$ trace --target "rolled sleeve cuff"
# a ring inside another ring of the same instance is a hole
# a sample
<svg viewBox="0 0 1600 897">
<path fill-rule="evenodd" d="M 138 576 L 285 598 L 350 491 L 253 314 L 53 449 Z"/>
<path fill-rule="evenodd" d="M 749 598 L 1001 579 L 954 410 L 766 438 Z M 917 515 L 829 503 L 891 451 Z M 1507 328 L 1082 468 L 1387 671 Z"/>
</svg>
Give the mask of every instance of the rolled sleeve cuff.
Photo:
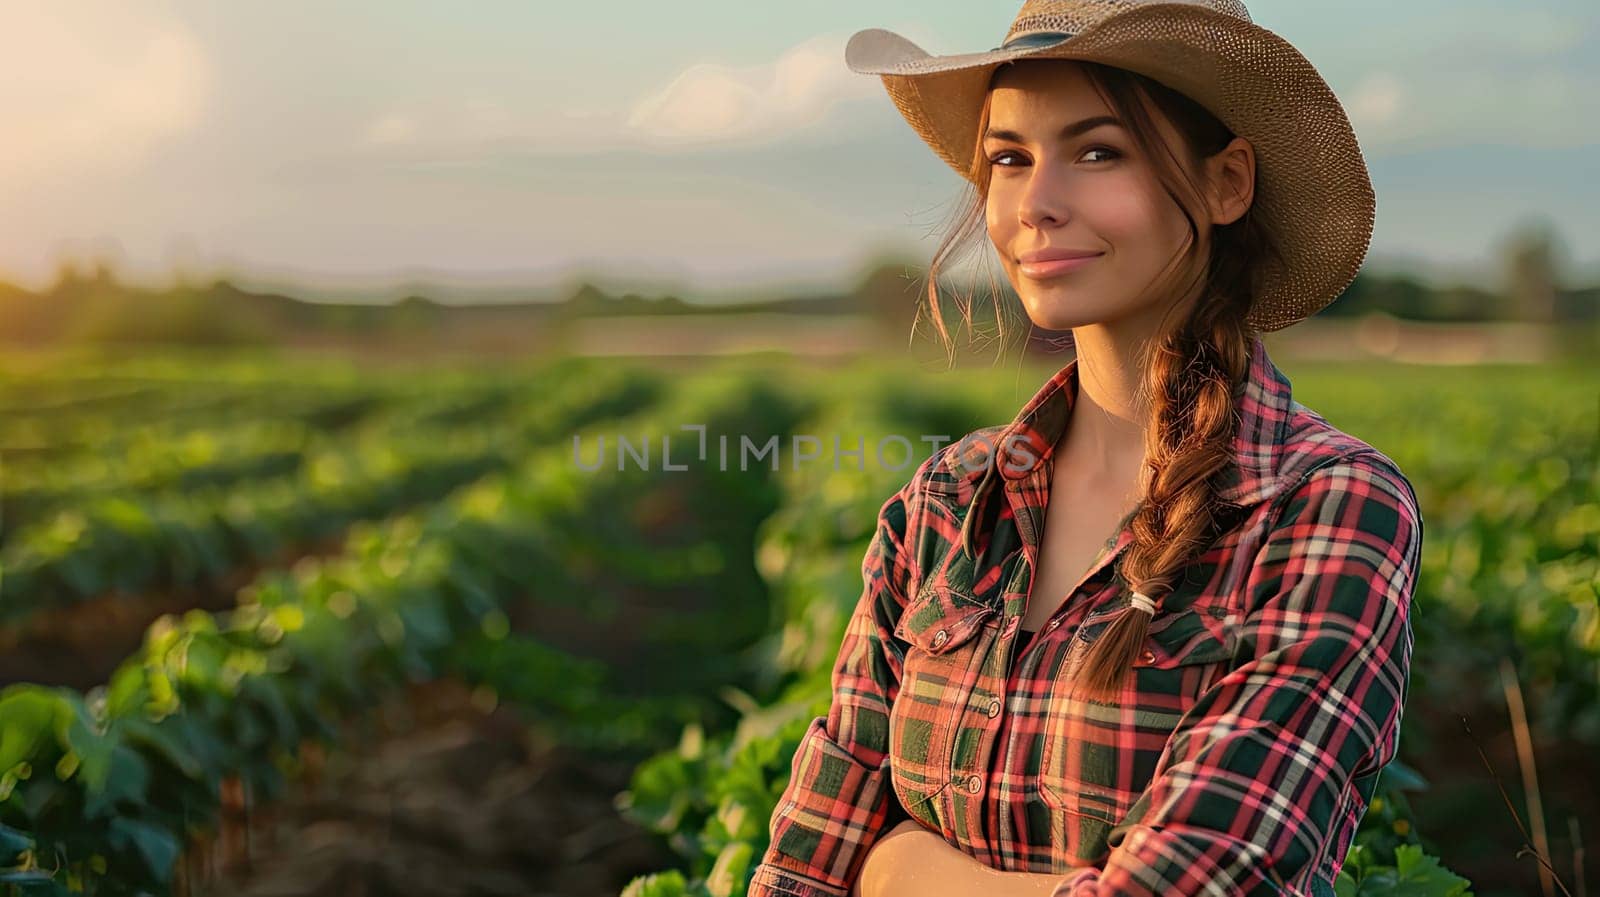
<svg viewBox="0 0 1600 897">
<path fill-rule="evenodd" d="M 818 718 L 804 736 L 793 762 L 793 776 L 770 825 L 771 844 L 756 871 L 748 897 L 777 893 L 797 897 L 846 897 L 864 858 L 864 851 L 880 834 L 886 818 L 887 757 L 876 767 L 865 765 L 826 734 L 825 719 Z"/>
<path fill-rule="evenodd" d="M 1260 847 L 1215 830 L 1165 828 L 1160 830 L 1139 824 L 1114 848 L 1101 867 L 1081 869 L 1057 883 L 1050 897 L 1158 897 L 1169 894 L 1205 893 L 1235 897 L 1268 893 L 1306 897 L 1303 890 L 1282 885 L 1282 878 L 1271 871 L 1271 861 Z M 1332 894 L 1313 883 L 1312 895 Z"/>
<path fill-rule="evenodd" d="M 809 878 L 768 863 L 763 863 L 756 868 L 746 897 L 848 897 L 848 891 L 830 887 Z"/>
<path fill-rule="evenodd" d="M 1079 890 L 1079 886 L 1099 878 L 1099 870 L 1092 868 L 1085 868 L 1074 871 L 1057 883 L 1051 893 L 1050 897 L 1081 897 L 1086 892 Z"/>
</svg>

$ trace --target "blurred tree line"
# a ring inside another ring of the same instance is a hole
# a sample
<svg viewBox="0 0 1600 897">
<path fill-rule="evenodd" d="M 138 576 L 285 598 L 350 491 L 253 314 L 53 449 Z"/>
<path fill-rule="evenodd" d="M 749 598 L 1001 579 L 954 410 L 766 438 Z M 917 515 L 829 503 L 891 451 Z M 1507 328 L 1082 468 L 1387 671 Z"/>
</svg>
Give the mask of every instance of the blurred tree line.
<svg viewBox="0 0 1600 897">
<path fill-rule="evenodd" d="M 203 285 L 182 281 L 171 288 L 155 290 L 122 283 L 104 261 L 85 268 L 64 262 L 50 288 L 36 292 L 0 283 L 0 341 L 24 344 L 120 344 L 273 345 L 314 337 L 343 341 L 383 340 L 400 337 L 444 339 L 472 328 L 557 334 L 573 320 L 622 315 L 715 315 L 761 313 L 865 316 L 884 340 L 904 342 L 911 331 L 928 332 L 926 259 L 886 254 L 866 264 L 850 289 L 840 292 L 779 296 L 754 295 L 741 303 L 696 303 L 675 295 L 612 294 L 590 283 L 581 283 L 563 295 L 532 296 L 522 303 L 446 304 L 415 294 L 393 303 L 328 303 L 242 289 L 223 278 Z M 1435 286 L 1411 274 L 1364 271 L 1320 317 L 1354 317 L 1378 311 L 1405 320 L 1437 322 L 1529 322 L 1556 325 L 1600 322 L 1600 284 L 1578 285 L 1569 282 L 1567 251 L 1550 225 L 1537 221 L 1519 226 L 1503 243 L 1498 282 Z M 940 307 L 948 330 L 984 339 L 995 332 L 994 303 L 989 300 L 990 276 L 962 273 L 941 276 Z M 1003 293 L 1007 332 L 1028 327 L 1009 285 L 995 264 L 992 283 Z"/>
</svg>

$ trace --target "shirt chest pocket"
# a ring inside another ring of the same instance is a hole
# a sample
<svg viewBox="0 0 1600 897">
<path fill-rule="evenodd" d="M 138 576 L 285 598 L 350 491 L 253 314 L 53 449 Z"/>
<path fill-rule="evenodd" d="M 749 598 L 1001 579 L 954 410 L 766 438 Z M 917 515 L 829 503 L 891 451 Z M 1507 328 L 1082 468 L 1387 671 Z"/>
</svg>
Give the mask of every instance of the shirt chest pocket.
<svg viewBox="0 0 1600 897">
<path fill-rule="evenodd" d="M 897 795 L 908 813 L 934 830 L 945 830 L 937 798 L 946 787 L 967 787 L 967 775 L 955 775 L 950 762 L 955 731 L 985 654 L 991 647 L 997 626 L 987 625 L 998 617 L 996 609 L 941 581 L 926 584 L 903 612 L 893 635 L 906 645 L 899 692 L 889 714 L 889 740 L 891 779 Z"/>
<path fill-rule="evenodd" d="M 1065 696 L 1070 679 L 1090 647 L 1123 608 L 1119 607 L 1090 615 L 1083 621 L 1042 702 L 1039 798 L 1051 812 L 1052 842 L 1082 862 L 1097 862 L 1106 856 L 1110 831 L 1121 822 L 1152 779 L 1158 761 L 1172 732 L 1205 691 L 1230 669 L 1239 638 L 1226 609 L 1219 607 L 1194 606 L 1153 617 L 1143 646 L 1124 682 L 1122 699 L 1114 703 L 1093 702 Z"/>
</svg>

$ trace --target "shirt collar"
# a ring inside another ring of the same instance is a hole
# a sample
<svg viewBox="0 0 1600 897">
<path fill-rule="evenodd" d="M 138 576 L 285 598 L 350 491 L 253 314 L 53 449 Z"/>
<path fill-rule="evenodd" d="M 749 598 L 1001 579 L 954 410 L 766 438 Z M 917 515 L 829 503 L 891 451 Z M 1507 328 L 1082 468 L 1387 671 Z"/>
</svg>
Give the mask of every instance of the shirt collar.
<svg viewBox="0 0 1600 897">
<path fill-rule="evenodd" d="M 1278 486 L 1275 475 L 1292 408 L 1291 382 L 1271 360 L 1259 335 L 1252 338 L 1248 377 L 1235 401 L 1238 423 L 1232 445 L 1233 462 L 1215 475 L 1220 500 L 1245 507 L 1272 496 Z M 999 430 L 998 436 L 977 438 L 977 432 L 948 452 L 944 465 L 951 474 L 982 487 L 989 479 L 1016 480 L 1035 474 L 1050 461 L 1053 450 L 1065 430 L 1078 389 L 1076 357 L 1050 378 L 1010 423 Z"/>
</svg>

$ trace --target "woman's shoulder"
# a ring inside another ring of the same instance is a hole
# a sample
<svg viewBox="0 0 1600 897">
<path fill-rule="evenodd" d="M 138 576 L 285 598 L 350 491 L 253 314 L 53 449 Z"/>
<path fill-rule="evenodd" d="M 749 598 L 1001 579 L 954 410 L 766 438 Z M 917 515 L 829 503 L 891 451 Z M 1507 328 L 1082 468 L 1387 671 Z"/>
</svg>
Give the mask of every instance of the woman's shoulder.
<svg viewBox="0 0 1600 897">
<path fill-rule="evenodd" d="M 955 436 L 932 451 L 915 472 L 907 486 L 919 495 L 969 501 L 988 468 L 996 465 L 996 457 L 1010 422 L 980 427 Z"/>
<path fill-rule="evenodd" d="M 1398 463 L 1389 455 L 1365 440 L 1339 428 L 1313 409 L 1294 401 L 1277 456 L 1275 472 L 1281 502 L 1309 489 L 1372 491 L 1398 505 L 1411 516 L 1420 518 L 1416 490 Z"/>
<path fill-rule="evenodd" d="M 977 428 L 953 438 L 944 437 L 928 438 L 933 449 L 906 478 L 901 486 L 884 502 L 880 517 L 886 517 L 899 535 L 926 525 L 930 512 L 945 522 L 971 502 L 988 466 L 993 466 L 995 446 L 1008 426 L 1002 424 Z"/>
</svg>

